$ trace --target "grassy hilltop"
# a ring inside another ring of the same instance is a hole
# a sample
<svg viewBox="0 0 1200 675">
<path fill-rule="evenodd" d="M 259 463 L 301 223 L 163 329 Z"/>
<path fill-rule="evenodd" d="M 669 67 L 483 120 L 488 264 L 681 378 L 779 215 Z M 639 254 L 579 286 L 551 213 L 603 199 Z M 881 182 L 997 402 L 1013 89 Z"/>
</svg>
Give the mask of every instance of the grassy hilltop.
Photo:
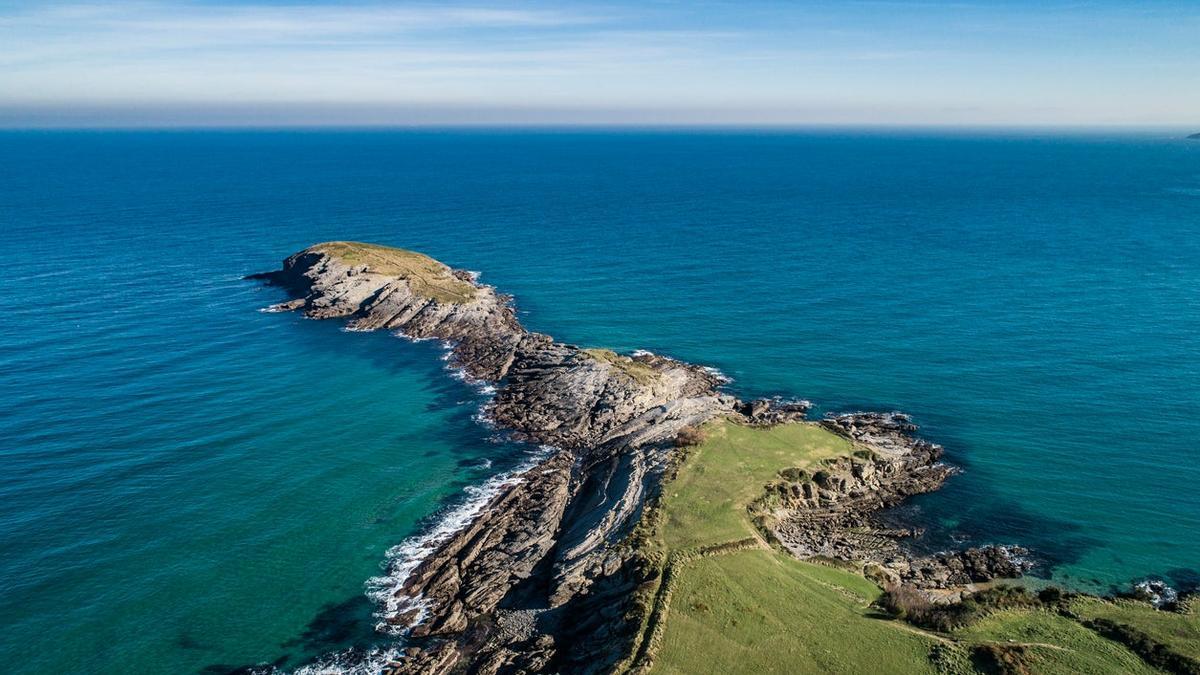
<svg viewBox="0 0 1200 675">
<path fill-rule="evenodd" d="M 415 294 L 445 303 L 460 304 L 468 302 L 474 298 L 476 289 L 473 285 L 454 276 L 448 266 L 426 255 L 403 249 L 359 242 L 335 241 L 314 245 L 308 250 L 324 253 L 351 266 L 365 265 L 370 273 L 405 278 Z"/>
<path fill-rule="evenodd" d="M 1160 673 L 1131 641 L 1103 636 L 1103 631 L 1084 624 L 1100 616 L 1129 624 L 1183 656 L 1200 654 L 1200 616 L 1159 611 L 1143 603 L 1118 603 L 1083 597 L 1045 603 L 1023 590 L 1000 594 L 1017 607 L 976 608 L 962 624 L 949 630 L 927 630 L 895 618 L 875 605 L 884 591 L 856 571 L 802 561 L 768 544 L 755 525 L 750 507 L 782 469 L 811 467 L 826 459 L 850 455 L 857 449 L 851 442 L 815 424 L 790 424 L 758 429 L 723 420 L 705 425 L 665 486 L 658 504 L 648 512 L 633 539 L 647 557 L 657 561 L 663 571 L 658 580 L 642 590 L 642 634 L 633 656 L 623 666 L 624 672 L 675 675 L 698 673 L 1063 673 Z"/>
</svg>

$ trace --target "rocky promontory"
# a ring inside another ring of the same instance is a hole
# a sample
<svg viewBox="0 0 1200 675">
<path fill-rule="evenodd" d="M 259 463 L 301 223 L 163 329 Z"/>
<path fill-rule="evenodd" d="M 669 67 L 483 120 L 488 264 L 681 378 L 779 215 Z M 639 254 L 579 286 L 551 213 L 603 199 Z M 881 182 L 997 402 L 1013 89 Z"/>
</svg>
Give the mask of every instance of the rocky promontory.
<svg viewBox="0 0 1200 675">
<path fill-rule="evenodd" d="M 953 590 L 958 592 L 936 594 L 943 599 L 957 598 L 974 583 L 1021 576 L 1030 566 L 1021 556 L 1028 552 L 1018 547 L 993 546 L 917 556 L 902 547 L 903 540 L 916 534 L 908 529 L 895 529 L 879 522 L 879 513 L 911 496 L 937 490 L 956 470 L 940 462 L 943 447 L 913 436 L 917 428 L 907 414 L 893 413 L 854 413 L 829 416 L 820 423 L 828 429 L 855 442 L 861 449 L 852 456 L 827 460 L 818 471 L 781 472 L 779 480 L 768 487 L 767 499 L 778 508 L 766 514 L 771 534 L 789 551 L 801 558 L 819 557 L 864 563 L 864 571 L 885 586 L 900 584 L 931 590 Z"/>
<path fill-rule="evenodd" d="M 381 630 L 409 636 L 409 649 L 389 667 L 392 672 L 605 672 L 626 656 L 636 627 L 629 619 L 632 592 L 656 573 L 627 541 L 671 463 L 677 438 L 717 416 L 758 425 L 795 423 L 805 418 L 808 402 L 740 401 L 719 389 L 724 380 L 709 369 L 649 353 L 626 355 L 563 343 L 521 326 L 509 296 L 425 255 L 392 248 L 348 241 L 314 245 L 285 259 L 281 270 L 253 276 L 287 289 L 292 297 L 272 309 L 301 311 L 310 318 L 341 318 L 354 330 L 390 330 L 414 339 L 438 339 L 450 346 L 451 363 L 472 380 L 491 384 L 497 391 L 485 411 L 490 421 L 523 440 L 549 447 L 543 461 L 505 483 L 467 526 L 445 539 L 419 563 L 396 564 L 387 585 L 378 591 Z M 904 415 L 859 413 L 828 418 L 822 424 L 861 448 L 854 457 L 837 459 L 813 474 L 785 474 L 768 488 L 775 499 L 760 504 L 765 530 L 796 556 L 834 558 L 868 564 L 882 579 L 942 589 L 1021 572 L 1021 564 L 1002 549 L 983 549 L 923 558 L 908 553 L 898 542 L 907 532 L 885 531 L 874 515 L 913 494 L 937 489 L 953 470 L 939 463 L 942 448 L 913 437 L 915 427 Z"/>
</svg>

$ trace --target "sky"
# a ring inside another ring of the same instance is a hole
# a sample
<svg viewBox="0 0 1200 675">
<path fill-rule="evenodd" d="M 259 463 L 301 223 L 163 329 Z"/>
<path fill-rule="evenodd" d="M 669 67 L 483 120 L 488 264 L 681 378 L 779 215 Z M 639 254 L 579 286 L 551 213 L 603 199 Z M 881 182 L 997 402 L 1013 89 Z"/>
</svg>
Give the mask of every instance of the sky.
<svg viewBox="0 0 1200 675">
<path fill-rule="evenodd" d="M 50 2 L 0 0 L 0 126 L 565 125 L 1170 126 L 1200 126 L 1200 0 L 1093 1 L 941 0 L 617 2 L 181 2 L 173 0 Z"/>
</svg>

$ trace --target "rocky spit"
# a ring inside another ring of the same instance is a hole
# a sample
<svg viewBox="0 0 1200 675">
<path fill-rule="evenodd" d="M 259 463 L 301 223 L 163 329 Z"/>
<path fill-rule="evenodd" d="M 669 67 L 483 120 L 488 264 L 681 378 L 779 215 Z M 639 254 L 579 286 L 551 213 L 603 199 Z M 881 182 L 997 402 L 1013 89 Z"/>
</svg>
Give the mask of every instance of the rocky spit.
<svg viewBox="0 0 1200 675">
<path fill-rule="evenodd" d="M 709 369 L 644 352 L 628 356 L 566 344 L 522 327 L 509 298 L 478 282 L 474 275 L 418 255 L 422 266 L 421 278 L 338 253 L 357 244 L 335 243 L 312 246 L 286 259 L 281 270 L 251 276 L 286 288 L 294 298 L 272 309 L 301 311 L 310 318 L 345 318 L 353 330 L 390 330 L 414 339 L 438 339 L 451 346 L 451 363 L 472 379 L 498 389 L 485 412 L 492 422 L 523 440 L 552 448 L 540 463 L 504 484 L 468 525 L 443 541 L 418 564 L 396 565 L 389 584 L 378 593 L 382 630 L 408 636 L 409 647 L 386 670 L 392 673 L 606 672 L 625 657 L 636 636 L 636 622 L 628 620 L 633 591 L 656 575 L 625 541 L 659 485 L 681 431 L 720 416 L 738 417 L 751 424 L 791 423 L 804 418 L 808 403 L 743 402 L 719 390 L 722 378 Z M 912 532 L 888 530 L 874 521 L 878 512 L 913 494 L 937 489 L 953 471 L 939 462 L 942 448 L 913 437 L 916 428 L 904 414 L 855 413 L 828 418 L 821 424 L 853 441 L 863 450 L 810 475 L 780 473 L 766 527 L 784 547 L 803 558 L 824 557 L 868 565 L 866 571 L 887 582 L 903 582 L 930 589 L 952 589 L 997 577 L 1018 575 L 1024 567 L 1011 549 L 987 548 L 920 557 L 908 553 L 898 542 Z"/>
</svg>

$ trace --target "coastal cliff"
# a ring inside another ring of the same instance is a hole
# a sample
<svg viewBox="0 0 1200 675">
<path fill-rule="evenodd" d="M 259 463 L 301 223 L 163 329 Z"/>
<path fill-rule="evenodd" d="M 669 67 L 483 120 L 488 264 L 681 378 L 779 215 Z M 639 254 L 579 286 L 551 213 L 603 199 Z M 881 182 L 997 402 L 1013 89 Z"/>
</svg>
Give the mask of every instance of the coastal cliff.
<svg viewBox="0 0 1200 675">
<path fill-rule="evenodd" d="M 484 411 L 491 422 L 518 438 L 548 448 L 541 462 L 506 481 L 466 527 L 446 538 L 424 560 L 395 562 L 386 582 L 372 593 L 379 603 L 380 631 L 408 636 L 410 647 L 388 667 L 393 672 L 609 672 L 635 649 L 646 608 L 638 603 L 639 591 L 664 575 L 663 563 L 636 544 L 635 530 L 648 514 L 689 433 L 717 419 L 758 427 L 801 423 L 809 406 L 765 401 L 742 402 L 719 389 L 724 380 L 712 370 L 652 354 L 625 355 L 567 344 L 522 327 L 509 298 L 472 275 L 410 251 L 353 242 L 328 242 L 287 257 L 281 270 L 253 276 L 286 288 L 293 297 L 271 309 L 301 312 L 312 318 L 342 318 L 355 330 L 390 330 L 413 339 L 436 339 L 448 343 L 452 364 L 473 381 L 494 385 L 496 394 Z M 909 553 L 898 542 L 910 532 L 890 530 L 876 521 L 877 513 L 913 494 L 935 490 L 954 472 L 939 462 L 942 448 L 913 437 L 916 427 L 903 415 L 856 413 L 828 418 L 821 425 L 857 448 L 854 456 L 829 458 L 818 471 L 782 471 L 750 508 L 762 535 L 798 557 L 837 559 L 862 566 L 882 581 L 957 592 L 973 583 L 1022 573 L 1024 565 L 1007 549 L 989 548 L 922 558 Z"/>
</svg>

